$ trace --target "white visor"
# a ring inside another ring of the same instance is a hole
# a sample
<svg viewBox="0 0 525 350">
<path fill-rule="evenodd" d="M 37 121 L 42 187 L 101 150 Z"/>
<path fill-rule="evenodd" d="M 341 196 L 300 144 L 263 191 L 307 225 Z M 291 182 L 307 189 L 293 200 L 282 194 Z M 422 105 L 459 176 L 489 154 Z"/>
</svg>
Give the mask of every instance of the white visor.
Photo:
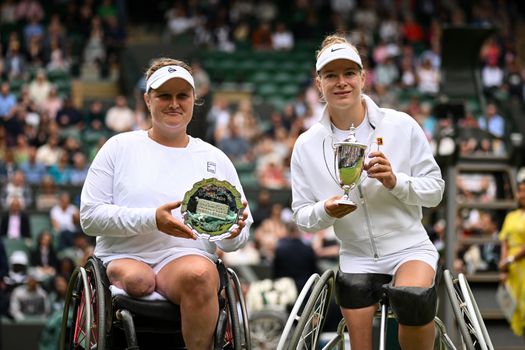
<svg viewBox="0 0 525 350">
<path fill-rule="evenodd" d="M 324 49 L 317 60 L 316 65 L 316 71 L 319 72 L 327 64 L 335 60 L 340 59 L 344 59 L 349 60 L 355 63 L 362 69 L 363 67 L 361 59 L 355 49 L 347 44 L 336 43 Z"/>
<path fill-rule="evenodd" d="M 152 89 L 156 89 L 169 80 L 175 78 L 180 78 L 186 81 L 195 89 L 195 86 L 193 78 L 189 72 L 184 68 L 180 66 L 171 65 L 169 66 L 165 66 L 157 70 L 151 75 L 147 81 L 146 86 L 146 91 L 148 92 Z"/>
</svg>

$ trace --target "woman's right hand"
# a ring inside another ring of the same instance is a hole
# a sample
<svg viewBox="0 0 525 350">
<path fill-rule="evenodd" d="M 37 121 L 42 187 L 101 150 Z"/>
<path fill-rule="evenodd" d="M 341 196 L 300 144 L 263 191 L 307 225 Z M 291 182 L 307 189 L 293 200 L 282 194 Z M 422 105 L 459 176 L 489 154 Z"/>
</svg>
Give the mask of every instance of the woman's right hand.
<svg viewBox="0 0 525 350">
<path fill-rule="evenodd" d="M 356 208 L 355 206 L 351 206 L 342 204 L 339 204 L 338 201 L 343 197 L 339 196 L 333 196 L 325 201 L 324 206 L 325 210 L 329 216 L 336 218 L 341 218 L 354 211 Z"/>
<path fill-rule="evenodd" d="M 156 220 L 157 228 L 161 231 L 169 235 L 176 237 L 193 239 L 195 240 L 197 238 L 191 229 L 182 222 L 174 217 L 171 212 L 177 208 L 181 206 L 181 201 L 177 201 L 161 205 L 156 211 Z"/>
</svg>

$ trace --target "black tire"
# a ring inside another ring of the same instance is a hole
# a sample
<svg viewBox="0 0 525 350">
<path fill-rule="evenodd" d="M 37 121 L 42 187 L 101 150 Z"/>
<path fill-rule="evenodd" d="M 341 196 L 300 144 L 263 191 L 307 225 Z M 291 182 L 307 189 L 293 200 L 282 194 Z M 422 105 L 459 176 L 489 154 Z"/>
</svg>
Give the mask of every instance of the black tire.
<svg viewBox="0 0 525 350">
<path fill-rule="evenodd" d="M 311 294 L 308 299 L 299 321 L 293 333 L 287 349 L 294 350 L 303 348 L 308 349 L 317 349 L 319 339 L 319 335 L 324 325 L 333 289 L 335 275 L 333 270 L 326 270 L 314 286 Z M 304 335 L 305 331 L 313 336 L 310 343 L 303 345 L 304 347 L 298 347 Z M 317 323 L 311 328 L 306 329 L 314 315 L 318 316 Z"/>
<path fill-rule="evenodd" d="M 235 290 L 230 274 L 228 272 L 228 280 L 225 288 L 227 299 L 228 311 L 228 315 L 230 327 L 233 338 L 233 350 L 242 350 L 242 334 L 241 325 L 239 319 L 239 315 L 237 303 L 238 299 Z"/>
<path fill-rule="evenodd" d="M 73 348 L 72 345 L 73 333 L 74 327 L 73 323 L 76 318 L 76 313 L 78 304 L 79 276 L 79 268 L 76 268 L 71 275 L 65 297 L 63 314 L 61 324 L 61 330 L 59 340 L 59 350 L 68 350 Z M 70 309 L 72 314 L 70 319 Z"/>
<path fill-rule="evenodd" d="M 244 296 L 239 278 L 233 269 L 227 268 L 228 275 L 231 280 L 231 288 L 235 297 L 236 313 L 239 323 L 240 334 L 238 340 L 236 337 L 236 342 L 239 343 L 241 349 L 246 350 L 251 350 L 251 335 L 248 318 L 248 315 L 244 298 Z"/>
<path fill-rule="evenodd" d="M 82 338 L 89 338 L 89 349 L 106 350 L 106 333 L 108 322 L 110 322 L 111 307 L 106 307 L 106 305 L 112 306 L 106 302 L 110 299 L 108 287 L 103 281 L 107 278 L 95 258 L 90 257 L 84 267 L 75 269 L 71 277 L 66 294 L 63 314 L 59 347 L 60 350 L 79 349 L 84 349 Z M 89 313 L 91 321 L 89 325 L 81 323 L 86 321 L 86 313 Z M 82 269 L 87 277 L 87 289 L 83 276 Z M 89 291 L 89 298 L 85 297 L 85 290 Z M 90 299 L 90 305 L 86 306 L 86 299 Z M 85 336 L 89 330 L 89 337 Z M 81 309 L 82 314 L 78 314 Z"/>
<path fill-rule="evenodd" d="M 111 322 L 111 305 L 109 288 L 105 281 L 106 278 L 105 271 L 101 271 L 99 263 L 95 259 L 94 257 L 90 257 L 86 263 L 85 268 L 90 280 L 90 286 L 92 289 L 92 297 L 91 304 L 93 305 L 94 319 L 94 326 L 97 326 L 96 332 L 92 332 L 92 338 L 94 335 L 93 343 L 96 347 L 97 350 L 107 350 L 106 340 L 107 332 L 110 328 Z"/>
<path fill-rule="evenodd" d="M 464 344 L 468 350 L 476 350 L 473 344 L 468 326 L 465 320 L 466 316 L 464 310 L 465 308 L 461 291 L 454 280 L 449 270 L 445 270 L 444 275 L 446 290 L 450 301 L 452 305 L 452 307 L 458 327 Z"/>
</svg>

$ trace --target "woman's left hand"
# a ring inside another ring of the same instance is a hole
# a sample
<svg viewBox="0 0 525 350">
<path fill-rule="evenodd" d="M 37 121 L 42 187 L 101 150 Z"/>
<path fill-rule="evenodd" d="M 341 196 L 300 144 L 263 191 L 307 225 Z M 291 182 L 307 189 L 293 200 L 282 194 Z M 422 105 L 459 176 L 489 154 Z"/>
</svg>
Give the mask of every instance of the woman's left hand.
<svg viewBox="0 0 525 350">
<path fill-rule="evenodd" d="M 396 186 L 397 179 L 392 170 L 391 165 L 389 161 L 383 153 L 379 151 L 373 151 L 367 156 L 372 159 L 364 165 L 364 170 L 367 171 L 368 177 L 378 179 L 387 189 L 392 189 Z"/>
<path fill-rule="evenodd" d="M 248 217 L 248 213 L 245 210 L 247 206 L 248 203 L 245 201 L 243 201 L 243 211 L 242 218 L 239 219 L 237 223 L 237 227 L 231 231 L 231 235 L 227 238 L 225 239 L 232 239 L 236 237 L 240 234 L 242 230 L 245 226 L 245 221 Z"/>
</svg>

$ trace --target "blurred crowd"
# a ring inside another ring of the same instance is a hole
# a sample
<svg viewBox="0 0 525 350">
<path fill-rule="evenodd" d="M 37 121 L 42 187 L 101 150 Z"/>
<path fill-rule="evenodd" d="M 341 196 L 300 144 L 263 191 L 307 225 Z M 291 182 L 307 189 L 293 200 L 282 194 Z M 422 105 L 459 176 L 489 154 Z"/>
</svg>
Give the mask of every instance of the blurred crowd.
<svg viewBox="0 0 525 350">
<path fill-rule="evenodd" d="M 82 264 L 92 252 L 94 241 L 82 233 L 78 219 L 79 194 L 90 163 L 99 148 L 113 134 L 148 127 L 148 116 L 141 101 L 140 83 L 134 96 L 118 95 L 110 102 L 97 99 L 77 104 L 70 90 L 56 83 L 70 79 L 110 79 L 118 69 L 122 49 L 127 45 L 126 11 L 122 1 L 102 0 L 67 1 L 7 0 L 0 3 L 0 203 L 2 208 L 0 258 L 1 313 L 18 320 L 26 316 L 50 315 L 65 293 L 65 286 L 74 267 Z M 452 127 L 461 130 L 456 142 L 462 155 L 505 155 L 508 147 L 505 140 L 514 125 L 501 107 L 508 103 L 524 104 L 525 57 L 517 45 L 525 34 L 520 28 L 524 7 L 516 2 L 494 1 L 472 1 L 296 0 L 291 2 L 215 0 L 210 2 L 174 1 L 159 3 L 166 24 L 159 35 L 171 43 L 181 36 L 191 37 L 189 45 L 228 52 L 246 48 L 257 51 L 296 50 L 299 43 L 309 42 L 317 46 L 319 37 L 329 32 L 344 31 L 362 53 L 367 72 L 367 93 L 382 106 L 402 109 L 418 121 L 438 155 L 441 147 L 439 141 Z M 336 266 L 339 245 L 331 229 L 311 236 L 298 231 L 291 221 L 290 203 L 277 202 L 271 195 L 274 191 L 288 191 L 290 186 L 289 163 L 292 148 L 297 137 L 316 122 L 323 107 L 314 80 L 313 64 L 311 79 L 302 83 L 300 93 L 281 108 L 274 108 L 266 116 L 249 98 L 234 103 L 215 94 L 215 84 L 204 68 L 195 59 L 193 65 L 198 95 L 211 105 L 201 114 L 205 121 L 204 138 L 224 151 L 233 161 L 245 186 L 258 189 L 250 204 L 254 215 L 253 238 L 245 249 L 223 256 L 227 263 L 272 265 L 274 277 L 292 276 L 299 288 L 313 270 Z M 496 26 L 499 31 L 483 44 L 480 54 L 481 80 L 487 105 L 468 107 L 459 120 L 442 119 L 435 107 L 439 96 L 442 28 L 447 25 Z M 500 222 L 489 212 L 461 212 L 459 230 L 472 234 L 482 231 L 487 235 L 495 236 Z M 458 178 L 461 198 L 476 196 L 490 202 L 501 184 L 488 179 Z M 445 222 L 439 215 L 428 221 L 429 233 L 442 249 Z M 494 247 L 480 246 L 477 253 L 464 248 L 457 269 L 464 269 L 465 256 L 495 252 Z M 49 225 L 34 233 L 31 216 L 48 217 Z M 302 255 L 297 268 L 282 263 L 293 253 Z M 478 269 L 493 267 L 495 259 L 491 259 Z M 131 10 L 141 9 L 140 4 L 128 4 Z"/>
</svg>

